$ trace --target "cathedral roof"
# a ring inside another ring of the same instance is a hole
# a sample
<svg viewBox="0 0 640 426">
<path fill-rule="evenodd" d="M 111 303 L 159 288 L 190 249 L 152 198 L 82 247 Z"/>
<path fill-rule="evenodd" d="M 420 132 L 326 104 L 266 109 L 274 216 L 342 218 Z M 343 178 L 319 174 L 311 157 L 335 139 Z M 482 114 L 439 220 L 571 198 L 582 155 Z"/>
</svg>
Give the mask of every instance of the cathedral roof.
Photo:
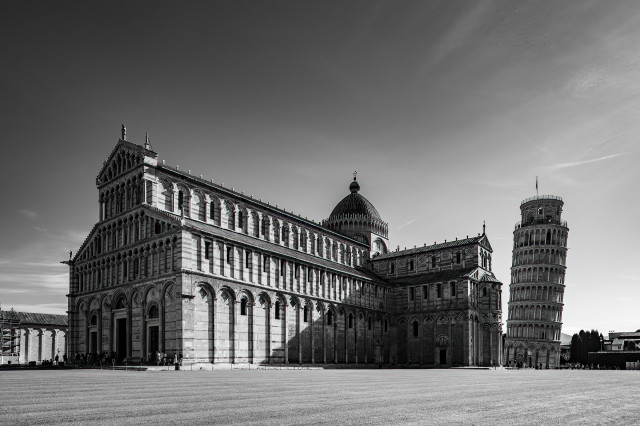
<svg viewBox="0 0 640 426">
<path fill-rule="evenodd" d="M 375 260 L 398 257 L 401 256 L 417 254 L 437 250 L 448 248 L 458 247 L 473 244 L 478 244 L 492 252 L 493 251 L 486 235 L 483 234 L 476 237 L 472 237 L 463 239 L 444 242 L 431 245 L 398 251 L 381 254 L 375 257 Z"/>
<path fill-rule="evenodd" d="M 461 278 L 468 276 L 478 268 L 474 266 L 466 268 L 433 272 L 390 278 L 386 279 L 386 281 L 392 284 L 407 285 L 419 285 L 438 282 L 444 282 Z"/>
<path fill-rule="evenodd" d="M 380 215 L 370 201 L 369 201 L 363 196 L 359 194 L 360 186 L 354 176 L 354 178 L 349 187 L 351 193 L 342 199 L 335 207 L 329 216 L 329 220 L 346 216 L 359 215 L 357 216 L 373 219 L 381 220 Z"/>
<path fill-rule="evenodd" d="M 419 285 L 442 282 L 467 278 L 477 279 L 478 275 L 482 275 L 479 281 L 486 281 L 501 284 L 501 282 L 494 277 L 492 273 L 476 266 L 467 267 L 467 268 L 439 271 L 391 278 L 387 278 L 386 281 L 392 284 L 401 285 Z"/>
<path fill-rule="evenodd" d="M 67 315 L 46 314 L 40 313 L 5 311 L 0 311 L 0 319 L 7 321 L 19 321 L 20 323 L 44 325 L 68 326 L 68 319 Z"/>
</svg>

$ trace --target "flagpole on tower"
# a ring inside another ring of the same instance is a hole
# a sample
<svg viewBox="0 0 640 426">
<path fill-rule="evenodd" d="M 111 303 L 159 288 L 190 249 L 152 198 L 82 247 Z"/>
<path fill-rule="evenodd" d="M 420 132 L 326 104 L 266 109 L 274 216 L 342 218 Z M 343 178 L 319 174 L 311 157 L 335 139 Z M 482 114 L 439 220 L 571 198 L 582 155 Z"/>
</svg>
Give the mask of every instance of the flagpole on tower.
<svg viewBox="0 0 640 426">
<path fill-rule="evenodd" d="M 536 176 L 536 198 L 539 198 L 538 189 L 538 176 Z"/>
</svg>

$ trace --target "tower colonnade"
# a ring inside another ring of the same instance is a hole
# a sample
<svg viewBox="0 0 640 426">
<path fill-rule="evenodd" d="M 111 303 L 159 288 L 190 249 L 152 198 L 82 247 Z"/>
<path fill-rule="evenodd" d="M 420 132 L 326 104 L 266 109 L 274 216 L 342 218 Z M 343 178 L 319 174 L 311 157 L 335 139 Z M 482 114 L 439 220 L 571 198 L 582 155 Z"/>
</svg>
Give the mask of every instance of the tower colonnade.
<svg viewBox="0 0 640 426">
<path fill-rule="evenodd" d="M 564 297 L 568 229 L 567 222 L 561 219 L 563 200 L 556 196 L 538 196 L 524 200 L 521 204 L 521 221 L 516 224 L 514 231 L 510 292 L 505 349 L 505 365 L 519 365 L 532 367 L 553 368 L 559 366 L 560 354 L 560 343 Z"/>
</svg>

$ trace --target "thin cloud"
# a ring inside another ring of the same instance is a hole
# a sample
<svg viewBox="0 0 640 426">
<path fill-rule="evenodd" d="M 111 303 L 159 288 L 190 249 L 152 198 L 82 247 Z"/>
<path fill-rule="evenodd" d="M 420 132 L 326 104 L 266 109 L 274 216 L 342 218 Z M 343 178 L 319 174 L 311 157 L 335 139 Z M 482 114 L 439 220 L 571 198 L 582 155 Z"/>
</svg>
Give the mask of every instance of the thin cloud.
<svg viewBox="0 0 640 426">
<path fill-rule="evenodd" d="M 418 217 L 413 219 L 412 219 L 398 226 L 397 229 L 400 230 L 412 224 L 418 220 L 419 219 L 421 219 Z"/>
<path fill-rule="evenodd" d="M 549 169 L 554 170 L 559 170 L 567 168 L 585 165 L 594 163 L 614 158 L 629 154 L 629 152 L 625 152 L 621 153 L 613 154 L 610 155 L 588 160 L 578 161 L 566 163 L 561 163 L 555 164 L 548 166 Z"/>
<path fill-rule="evenodd" d="M 27 209 L 22 209 L 18 211 L 19 214 L 28 219 L 33 220 L 37 219 L 38 218 L 38 214 L 35 211 Z"/>
</svg>

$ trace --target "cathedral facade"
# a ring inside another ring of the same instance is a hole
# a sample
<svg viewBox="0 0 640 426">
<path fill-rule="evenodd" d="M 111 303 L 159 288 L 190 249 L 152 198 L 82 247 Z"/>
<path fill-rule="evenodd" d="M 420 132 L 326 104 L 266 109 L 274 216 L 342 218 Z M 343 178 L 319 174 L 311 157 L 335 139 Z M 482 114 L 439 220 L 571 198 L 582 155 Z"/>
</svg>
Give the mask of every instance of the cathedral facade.
<svg viewBox="0 0 640 426">
<path fill-rule="evenodd" d="M 404 250 L 389 251 L 388 227 L 372 204 L 360 193 L 360 187 L 354 176 L 347 195 L 324 221 L 318 223 L 158 161 L 158 156 L 147 141 L 143 146 L 126 141 L 125 131 L 95 179 L 99 194 L 99 219 L 69 264 L 69 354 L 116 352 L 118 360 L 147 360 L 158 352 L 183 356 L 183 363 L 318 363 L 345 363 L 425 364 L 439 366 L 492 365 L 501 363 L 501 284 L 491 272 L 492 248 L 486 235 Z"/>
</svg>

